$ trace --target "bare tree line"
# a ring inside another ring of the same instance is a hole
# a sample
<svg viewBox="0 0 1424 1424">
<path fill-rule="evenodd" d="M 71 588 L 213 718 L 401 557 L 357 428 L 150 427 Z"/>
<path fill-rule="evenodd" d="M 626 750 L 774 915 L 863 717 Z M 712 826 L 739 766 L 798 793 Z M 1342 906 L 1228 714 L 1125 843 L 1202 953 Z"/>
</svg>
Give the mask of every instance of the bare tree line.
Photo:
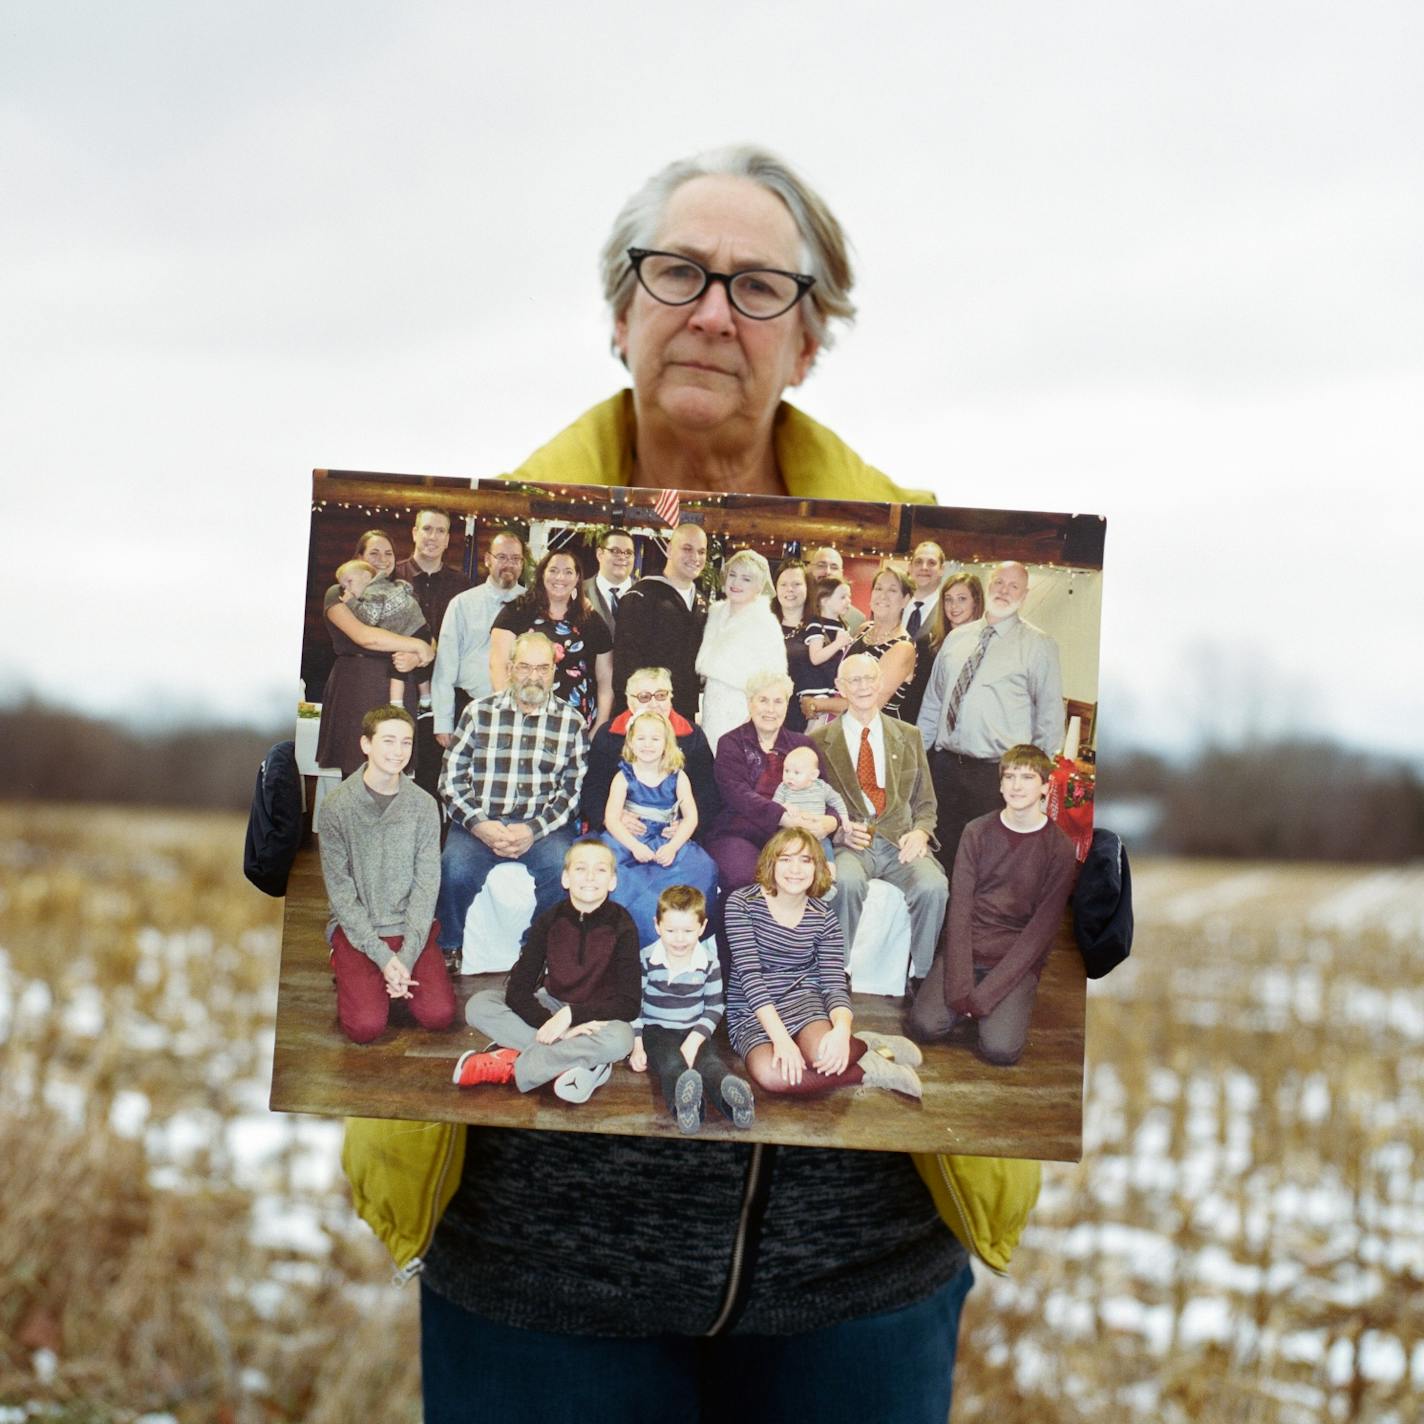
<svg viewBox="0 0 1424 1424">
<path fill-rule="evenodd" d="M 291 727 L 260 730 L 251 726 L 190 725 L 158 730 L 135 729 L 30 699 L 0 711 L 0 789 L 5 799 L 182 807 L 194 809 L 243 810 L 249 805 L 260 760 L 273 742 L 292 735 Z"/>
<path fill-rule="evenodd" d="M 1404 759 L 1370 755 L 1321 739 L 1281 737 L 1205 746 L 1181 764 L 1142 750 L 1105 760 L 1099 797 L 1144 802 L 1152 809 L 1152 829 L 1137 848 L 1184 856 L 1367 863 L 1398 862 L 1424 857 L 1424 780 Z"/>
</svg>

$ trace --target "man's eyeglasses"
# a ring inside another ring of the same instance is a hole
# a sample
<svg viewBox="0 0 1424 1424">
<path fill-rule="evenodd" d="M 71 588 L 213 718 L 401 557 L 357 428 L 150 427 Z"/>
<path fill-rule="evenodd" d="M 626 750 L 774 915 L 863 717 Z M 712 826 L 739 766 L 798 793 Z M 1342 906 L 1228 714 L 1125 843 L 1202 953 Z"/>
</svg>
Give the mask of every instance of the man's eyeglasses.
<svg viewBox="0 0 1424 1424">
<path fill-rule="evenodd" d="M 657 691 L 646 691 L 628 694 L 630 699 L 644 705 L 652 701 L 671 702 L 672 695 L 670 690 L 659 690 Z"/>
<path fill-rule="evenodd" d="M 797 304 L 816 282 L 813 276 L 775 269 L 747 269 L 728 274 L 712 271 L 694 259 L 684 255 L 634 247 L 627 249 L 628 259 L 641 285 L 655 300 L 672 307 L 695 303 L 713 282 L 721 282 L 733 308 L 742 315 L 755 320 L 769 320 L 784 314 Z"/>
<path fill-rule="evenodd" d="M 551 676 L 554 671 L 553 663 L 546 663 L 534 665 L 523 662 L 513 664 L 513 673 L 520 678 L 541 677 Z"/>
</svg>

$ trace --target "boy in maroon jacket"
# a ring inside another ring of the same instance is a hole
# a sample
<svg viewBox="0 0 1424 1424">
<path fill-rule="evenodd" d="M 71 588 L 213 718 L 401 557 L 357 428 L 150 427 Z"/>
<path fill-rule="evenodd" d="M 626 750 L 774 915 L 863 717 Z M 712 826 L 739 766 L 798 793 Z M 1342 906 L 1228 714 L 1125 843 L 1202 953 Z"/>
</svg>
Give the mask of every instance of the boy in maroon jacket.
<svg viewBox="0 0 1424 1424">
<path fill-rule="evenodd" d="M 938 952 L 909 1012 L 908 1033 L 922 1043 L 947 1038 L 965 1017 L 977 1021 L 979 1056 L 997 1066 L 1011 1066 L 1022 1054 L 1034 1005 L 1040 971 L 1058 931 L 1076 877 L 1077 865 L 1073 844 L 1047 817 L 1041 806 L 1054 763 L 1038 746 L 1018 745 L 1000 759 L 1000 791 L 1006 807 L 973 820 L 966 827 L 955 856 L 948 911 Z"/>
<path fill-rule="evenodd" d="M 574 844 L 565 855 L 562 883 L 569 896 L 534 919 L 503 993 L 491 989 L 473 995 L 466 1008 L 467 1022 L 503 1046 L 491 1052 L 468 1051 L 456 1063 L 452 1081 L 461 1086 L 513 1082 L 522 1093 L 552 1081 L 557 1097 L 580 1104 L 611 1076 L 611 1064 L 628 1056 L 634 1044 L 630 1021 L 638 1015 L 641 1001 L 640 950 L 636 928 L 628 912 L 607 898 L 616 881 L 613 852 L 600 840 L 585 839 Z"/>
</svg>

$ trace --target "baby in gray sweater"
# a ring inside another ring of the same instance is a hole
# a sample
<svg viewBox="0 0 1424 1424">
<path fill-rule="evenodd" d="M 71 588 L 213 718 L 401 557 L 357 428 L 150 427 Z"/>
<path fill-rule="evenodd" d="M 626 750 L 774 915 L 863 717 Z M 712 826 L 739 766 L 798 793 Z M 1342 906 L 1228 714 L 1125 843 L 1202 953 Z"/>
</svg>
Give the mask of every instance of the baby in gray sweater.
<svg viewBox="0 0 1424 1424">
<path fill-rule="evenodd" d="M 792 749 L 785 757 L 781 782 L 773 794 L 773 800 L 793 810 L 821 816 L 830 811 L 839 816 L 843 823 L 851 817 L 843 798 L 819 775 L 819 759 L 814 747 L 801 746 Z M 833 880 L 835 875 L 835 856 L 830 837 L 822 837 L 821 842 Z M 833 884 L 824 899 L 834 898 L 835 889 Z"/>
<path fill-rule="evenodd" d="M 337 567 L 335 578 L 341 591 L 341 600 L 362 623 L 405 636 L 431 637 L 425 617 L 409 584 L 402 580 L 394 580 L 363 559 L 352 559 Z M 403 703 L 406 678 L 393 672 L 388 693 L 393 704 Z M 418 685 L 422 707 L 430 702 L 430 684 L 427 678 Z"/>
</svg>

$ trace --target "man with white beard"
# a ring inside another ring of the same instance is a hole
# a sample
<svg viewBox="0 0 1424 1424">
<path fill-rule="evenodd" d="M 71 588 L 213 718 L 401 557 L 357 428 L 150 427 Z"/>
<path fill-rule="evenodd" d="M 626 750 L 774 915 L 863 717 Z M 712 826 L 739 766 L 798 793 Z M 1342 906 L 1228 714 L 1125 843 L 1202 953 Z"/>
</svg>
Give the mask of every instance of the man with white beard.
<svg viewBox="0 0 1424 1424">
<path fill-rule="evenodd" d="M 938 808 L 938 858 L 951 876 L 961 833 L 968 822 L 999 807 L 999 759 L 1011 747 L 1030 743 L 1055 758 L 1063 742 L 1064 716 L 1059 650 L 1054 638 L 1018 616 L 1029 589 L 1028 571 L 1020 562 L 998 564 L 989 578 L 984 617 L 959 627 L 946 638 L 933 665 L 917 722 L 927 751 Z"/>
<path fill-rule="evenodd" d="M 534 880 L 537 915 L 561 898 L 565 854 L 574 841 L 574 823 L 585 766 L 585 732 L 582 716 L 551 693 L 555 671 L 554 645 L 544 634 L 531 630 L 516 637 L 511 653 L 508 685 L 501 691 L 471 700 L 464 709 L 442 767 L 439 789 L 451 821 L 441 860 L 441 877 L 436 912 L 442 951 L 451 956 L 462 949 L 466 916 L 489 873 L 501 860 L 520 860 Z"/>
</svg>

